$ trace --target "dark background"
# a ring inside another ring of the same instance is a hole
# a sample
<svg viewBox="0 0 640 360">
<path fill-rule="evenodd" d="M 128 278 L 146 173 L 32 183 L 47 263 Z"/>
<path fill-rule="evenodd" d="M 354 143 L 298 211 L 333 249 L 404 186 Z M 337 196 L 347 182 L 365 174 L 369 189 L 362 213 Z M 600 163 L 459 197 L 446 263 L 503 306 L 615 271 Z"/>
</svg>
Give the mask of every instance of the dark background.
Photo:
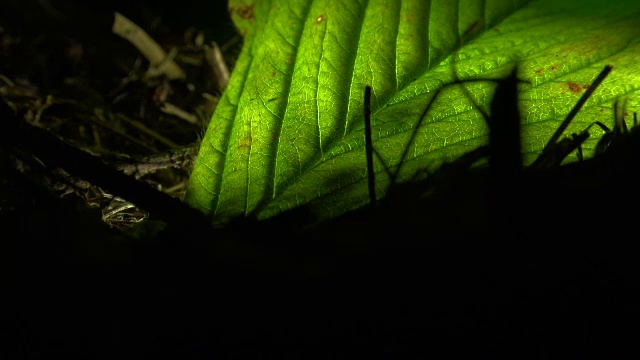
<svg viewBox="0 0 640 360">
<path fill-rule="evenodd" d="M 139 243 L 100 223 L 99 214 L 78 212 L 75 204 L 63 202 L 30 182 L 3 182 L 3 192 L 11 194 L 17 211 L 2 213 L 3 273 L 3 310 L 0 334 L 10 344 L 2 347 L 3 359 L 69 358 L 90 359 L 137 358 L 331 358 L 380 357 L 394 359 L 436 357 L 490 359 L 504 356 L 535 359 L 597 356 L 605 358 L 639 358 L 635 343 L 638 333 L 638 264 L 634 250 L 637 191 L 619 186 L 621 179 L 634 179 L 631 170 L 600 180 L 596 188 L 578 179 L 609 172 L 583 167 L 528 183 L 529 195 L 518 194 L 521 205 L 509 212 L 522 212 L 522 222 L 502 224 L 497 230 L 473 232 L 454 228 L 476 214 L 460 198 L 485 184 L 475 179 L 457 181 L 429 215 L 449 219 L 448 230 L 425 232 L 422 220 L 411 226 L 378 219 L 347 218 L 319 232 L 272 242 L 264 234 L 279 234 L 286 226 L 286 217 L 272 232 L 253 232 L 249 222 L 209 240 L 191 241 L 213 235 L 197 227 L 170 227 L 156 236 Z M 42 16 L 43 1 L 0 1 L 0 23 L 6 31 L 47 39 L 27 48 L 27 53 L 6 55 L 0 68 L 16 60 L 24 77 L 51 89 L 71 70 L 58 51 L 71 41 L 82 42 L 87 58 L 117 56 L 132 46 L 111 33 L 112 13 L 119 10 L 164 44 L 193 26 L 203 31 L 208 39 L 223 44 L 235 35 L 224 1 L 189 1 L 175 3 L 144 1 L 68 1 L 52 3 L 63 17 Z M 108 83 L 109 68 L 104 61 L 84 68 L 98 82 Z M 365 228 L 377 242 L 374 246 L 345 245 L 339 241 L 357 237 Z M 587 200 L 583 195 L 591 190 L 603 195 L 597 201 Z M 42 71 L 44 52 L 48 71 Z"/>
</svg>

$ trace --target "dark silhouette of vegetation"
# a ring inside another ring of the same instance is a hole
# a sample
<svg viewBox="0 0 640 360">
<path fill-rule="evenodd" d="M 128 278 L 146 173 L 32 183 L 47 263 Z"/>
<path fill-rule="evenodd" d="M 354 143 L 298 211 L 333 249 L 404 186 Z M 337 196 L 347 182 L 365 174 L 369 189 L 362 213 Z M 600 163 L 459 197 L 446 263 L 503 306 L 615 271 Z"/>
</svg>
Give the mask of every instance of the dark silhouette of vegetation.
<svg viewBox="0 0 640 360">
<path fill-rule="evenodd" d="M 30 108 L 17 111 L 4 100 L 0 102 L 0 161 L 3 195 L 0 211 L 2 233 L 4 318 L 1 332 L 11 345 L 3 347 L 4 359 L 46 358 L 58 355 L 88 359 L 134 357 L 210 358 L 215 356 L 253 358 L 269 354 L 299 358 L 375 356 L 401 358 L 432 356 L 492 358 L 502 355 L 542 357 L 549 353 L 572 356 L 634 357 L 636 333 L 628 330 L 638 322 L 638 310 L 632 307 L 639 269 L 634 250 L 634 206 L 639 200 L 633 185 L 640 159 L 639 132 L 627 129 L 617 116 L 596 157 L 569 164 L 540 167 L 531 172 L 521 166 L 518 110 L 515 73 L 500 83 L 491 107 L 489 147 L 469 152 L 420 183 L 396 184 L 391 197 L 377 200 L 374 212 L 368 207 L 322 223 L 314 222 L 312 203 L 263 222 L 241 218 L 220 229 L 213 229 L 204 218 L 174 198 L 131 176 L 122 175 L 114 166 L 23 120 Z M 52 186 L 51 169 L 58 166 L 138 205 L 148 214 L 142 226 L 124 231 L 104 224 L 99 208 L 89 208 L 81 197 L 61 197 Z M 191 134 L 176 135 L 173 140 L 195 141 L 197 129 Z M 471 166 L 488 155 L 489 167 Z M 583 304 L 586 299 L 603 305 L 594 307 Z M 58 108 L 63 115 L 76 115 L 66 108 Z M 49 76 L 49 86 L 55 90 L 55 79 Z M 150 139 L 148 147 L 162 146 Z M 35 32 L 48 31 L 33 24 Z M 615 146 L 606 146 L 615 135 Z M 114 137 L 105 131 L 104 140 Z"/>
</svg>

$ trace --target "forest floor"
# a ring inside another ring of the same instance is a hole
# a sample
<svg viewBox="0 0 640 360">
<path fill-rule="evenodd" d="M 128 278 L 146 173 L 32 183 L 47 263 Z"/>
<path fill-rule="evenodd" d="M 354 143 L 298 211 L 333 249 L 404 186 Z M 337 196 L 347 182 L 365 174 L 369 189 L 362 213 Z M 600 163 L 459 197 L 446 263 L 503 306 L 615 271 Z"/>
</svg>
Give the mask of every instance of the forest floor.
<svg viewBox="0 0 640 360">
<path fill-rule="evenodd" d="M 159 216 L 69 170 L 90 166 L 58 146 L 43 149 L 37 130 L 85 152 L 176 201 L 182 199 L 199 144 L 242 45 L 223 6 L 185 1 L 178 12 L 169 5 L 149 1 L 63 2 L 39 1 L 4 1 L 0 6 L 0 201 L 4 298 L 8 299 L 0 331 L 12 344 L 3 348 L 3 359 L 66 357 L 87 359 L 138 358 L 263 358 L 350 358 L 367 355 L 395 359 L 444 355 L 459 358 L 549 358 L 597 354 L 611 358 L 636 358 L 639 312 L 637 292 L 640 269 L 634 250 L 637 192 L 630 183 L 637 163 L 637 149 L 617 160 L 587 162 L 524 178 L 506 209 L 497 209 L 505 218 L 494 218 L 496 199 L 487 193 L 487 177 L 480 172 L 445 178 L 427 203 L 409 204 L 415 197 L 408 187 L 406 199 L 382 214 L 356 213 L 278 241 L 244 241 L 255 234 L 241 222 L 226 232 L 215 232 L 169 211 Z M 156 43 L 172 61 L 153 65 L 132 41 L 112 32 L 116 10 L 150 35 L 136 40 Z M 293 213 L 259 228 L 280 235 L 296 218 Z M 107 175 L 99 180 L 108 185 L 118 181 Z M 68 154 L 70 162 L 55 159 Z"/>
</svg>

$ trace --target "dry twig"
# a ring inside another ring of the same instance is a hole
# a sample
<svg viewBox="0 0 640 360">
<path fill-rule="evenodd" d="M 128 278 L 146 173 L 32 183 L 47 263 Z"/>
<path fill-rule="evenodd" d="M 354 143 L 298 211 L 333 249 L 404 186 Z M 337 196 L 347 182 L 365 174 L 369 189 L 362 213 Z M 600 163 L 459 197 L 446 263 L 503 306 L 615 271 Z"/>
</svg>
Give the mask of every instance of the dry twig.
<svg viewBox="0 0 640 360">
<path fill-rule="evenodd" d="M 148 74 L 152 76 L 156 72 L 165 74 L 170 79 L 182 79 L 186 78 L 186 74 L 173 59 L 175 52 L 169 57 L 165 52 L 144 30 L 120 13 L 115 12 L 115 18 L 112 29 L 113 33 L 117 34 L 132 43 L 149 61 L 153 70 Z"/>
</svg>

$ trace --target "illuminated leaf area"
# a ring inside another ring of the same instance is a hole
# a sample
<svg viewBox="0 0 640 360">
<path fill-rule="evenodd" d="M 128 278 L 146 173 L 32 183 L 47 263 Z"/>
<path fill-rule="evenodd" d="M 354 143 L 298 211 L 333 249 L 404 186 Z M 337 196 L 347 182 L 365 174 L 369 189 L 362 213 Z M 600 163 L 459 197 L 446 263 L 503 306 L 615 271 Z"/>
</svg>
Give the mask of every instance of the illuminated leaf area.
<svg viewBox="0 0 640 360">
<path fill-rule="evenodd" d="M 372 86 L 372 143 L 379 157 L 374 157 L 377 197 L 382 199 L 389 190 L 391 174 L 399 169 L 398 182 L 410 181 L 418 173 L 430 173 L 467 152 L 487 143 L 487 124 L 478 108 L 487 111 L 497 83 L 490 81 L 451 83 L 459 80 L 504 78 L 517 64 L 524 164 L 531 164 L 580 96 L 607 63 L 614 69 L 594 93 L 564 134 L 581 131 L 596 119 L 612 127 L 614 102 L 625 98 L 627 116 L 640 109 L 640 1 L 606 1 L 510 0 L 391 0 L 287 0 L 270 1 L 230 0 L 229 9 L 239 30 L 244 36 L 244 45 L 227 88 L 208 127 L 190 182 L 186 202 L 210 214 L 215 222 L 222 223 L 236 217 L 253 216 L 263 220 L 302 205 L 312 208 L 317 217 L 327 219 L 368 204 L 363 105 L 365 85 Z M 592 137 L 583 145 L 586 156 L 590 156 L 601 133 L 594 128 Z M 572 154 L 566 161 L 576 161 Z"/>
</svg>

